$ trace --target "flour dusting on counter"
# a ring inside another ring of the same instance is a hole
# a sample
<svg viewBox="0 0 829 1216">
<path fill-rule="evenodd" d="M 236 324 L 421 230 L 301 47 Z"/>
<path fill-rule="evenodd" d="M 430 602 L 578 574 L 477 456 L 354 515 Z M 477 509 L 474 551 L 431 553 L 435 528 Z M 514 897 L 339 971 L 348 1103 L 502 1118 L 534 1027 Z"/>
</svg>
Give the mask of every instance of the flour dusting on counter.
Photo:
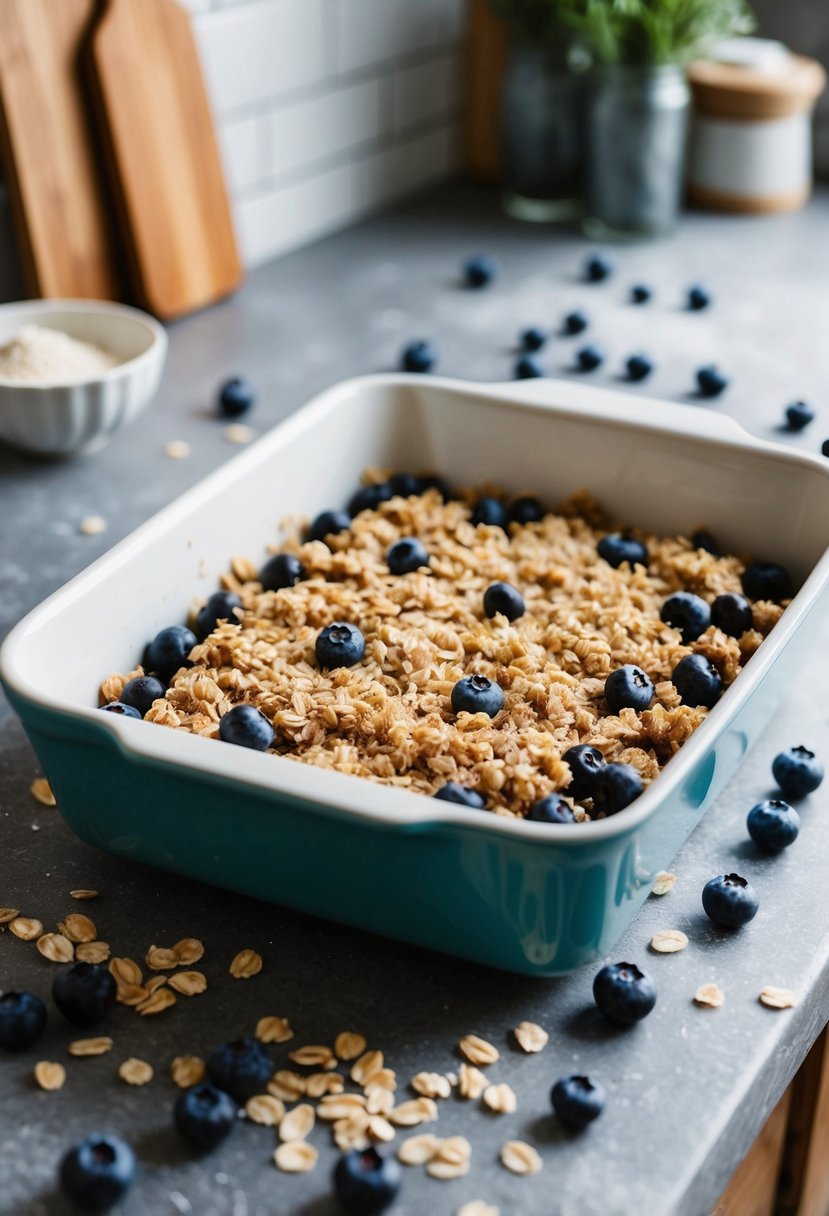
<svg viewBox="0 0 829 1216">
<path fill-rule="evenodd" d="M 0 348 L 0 380 L 33 383 L 61 383 L 91 379 L 118 365 L 121 361 L 114 353 L 95 344 L 76 339 L 61 331 L 37 325 L 26 325 Z"/>
</svg>

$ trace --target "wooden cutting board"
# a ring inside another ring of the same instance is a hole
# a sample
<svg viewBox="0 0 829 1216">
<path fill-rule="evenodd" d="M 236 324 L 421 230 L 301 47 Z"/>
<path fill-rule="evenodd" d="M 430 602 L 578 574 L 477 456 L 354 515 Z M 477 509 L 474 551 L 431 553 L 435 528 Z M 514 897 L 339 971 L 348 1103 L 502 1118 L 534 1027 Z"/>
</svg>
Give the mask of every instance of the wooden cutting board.
<svg viewBox="0 0 829 1216">
<path fill-rule="evenodd" d="M 107 222 L 100 170 L 96 163 L 80 81 L 78 54 L 97 7 L 96 0 L 0 0 L 0 161 L 9 189 L 25 285 L 31 296 L 117 298 L 119 294 L 112 233 Z"/>
<path fill-rule="evenodd" d="M 90 40 L 89 66 L 135 291 L 146 307 L 167 320 L 205 306 L 233 291 L 242 276 L 216 138 L 197 51 L 187 13 L 172 0 L 109 0 Z"/>
</svg>

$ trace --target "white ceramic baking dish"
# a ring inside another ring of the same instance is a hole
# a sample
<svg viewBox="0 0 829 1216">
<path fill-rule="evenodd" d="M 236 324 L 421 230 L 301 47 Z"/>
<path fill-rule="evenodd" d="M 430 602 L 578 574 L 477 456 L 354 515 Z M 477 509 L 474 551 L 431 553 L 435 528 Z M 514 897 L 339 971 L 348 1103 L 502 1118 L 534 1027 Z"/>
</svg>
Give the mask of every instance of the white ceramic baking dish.
<svg viewBox="0 0 829 1216">
<path fill-rule="evenodd" d="M 721 415 L 557 380 L 487 386 L 397 375 L 357 379 L 332 388 L 154 518 L 36 609 L 13 630 L 0 653 L 0 674 L 54 789 L 62 812 L 78 835 L 102 848 L 223 886 L 504 968 L 539 975 L 557 974 L 607 954 L 647 893 L 655 872 L 666 866 L 762 727 L 804 649 L 829 580 L 829 467 L 819 459 L 754 439 Z M 637 802 L 615 817 L 574 827 L 516 821 L 137 721 L 102 714 L 95 708 L 101 676 L 134 666 L 147 639 L 161 627 L 183 619 L 194 596 L 208 595 L 236 553 L 260 562 L 279 535 L 279 519 L 343 504 L 367 465 L 439 471 L 457 485 L 496 481 L 513 491 L 534 490 L 550 503 L 586 486 L 619 518 L 657 531 L 680 532 L 708 525 L 728 549 L 786 563 L 800 590 L 777 626 L 701 727 Z"/>
</svg>

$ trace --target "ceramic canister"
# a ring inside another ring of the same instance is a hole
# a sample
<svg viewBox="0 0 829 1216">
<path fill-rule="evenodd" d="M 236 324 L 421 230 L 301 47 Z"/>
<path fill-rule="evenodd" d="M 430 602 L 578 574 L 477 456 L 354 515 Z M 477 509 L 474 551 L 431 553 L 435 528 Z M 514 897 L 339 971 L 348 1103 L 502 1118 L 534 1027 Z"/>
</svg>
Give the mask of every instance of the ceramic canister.
<svg viewBox="0 0 829 1216">
<path fill-rule="evenodd" d="M 688 72 L 694 103 L 694 112 L 688 180 L 689 202 L 717 210 L 760 213 L 793 210 L 804 204 L 810 192 L 812 176 L 811 112 L 825 84 L 825 72 L 817 61 L 791 53 L 782 44 L 755 39 L 739 39 L 735 51 L 723 47 L 720 58 L 692 63 Z"/>
</svg>

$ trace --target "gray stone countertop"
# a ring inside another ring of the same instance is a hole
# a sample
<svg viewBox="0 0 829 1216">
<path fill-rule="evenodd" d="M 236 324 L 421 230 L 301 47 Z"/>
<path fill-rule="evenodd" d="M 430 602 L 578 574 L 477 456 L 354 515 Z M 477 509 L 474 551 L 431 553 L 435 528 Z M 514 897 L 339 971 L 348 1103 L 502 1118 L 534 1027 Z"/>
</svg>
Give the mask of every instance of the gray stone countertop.
<svg viewBox="0 0 829 1216">
<path fill-rule="evenodd" d="M 335 1216 L 328 1180 L 336 1152 L 321 1125 L 311 1134 L 321 1158 L 313 1173 L 289 1177 L 273 1168 L 274 1130 L 243 1124 L 217 1153 L 201 1163 L 190 1158 L 171 1131 L 169 1061 L 250 1031 L 264 1013 L 289 1016 L 300 1043 L 329 1042 L 341 1029 L 359 1029 L 397 1071 L 402 1087 L 416 1071 L 457 1068 L 454 1046 L 471 1029 L 499 1045 L 503 1058 L 489 1071 L 517 1091 L 518 1111 L 498 1118 L 454 1098 L 442 1104 L 437 1133 L 466 1135 L 474 1148 L 469 1175 L 446 1184 L 407 1169 L 396 1214 L 453 1213 L 466 1199 L 483 1198 L 510 1216 L 705 1216 L 827 1019 L 829 1000 L 829 822 L 823 789 L 802 804 L 802 838 L 779 859 L 763 859 L 746 840 L 745 812 L 770 791 L 770 759 L 785 745 L 826 743 L 826 635 L 807 670 L 792 676 L 791 696 L 673 864 L 679 880 L 672 894 L 649 900 L 613 954 L 642 962 L 654 975 L 660 996 L 652 1017 L 631 1032 L 615 1032 L 602 1023 L 589 998 L 593 969 L 549 983 L 511 977 L 223 892 L 96 852 L 73 837 L 56 811 L 36 804 L 28 792 L 38 766 L 15 716 L 0 702 L 0 901 L 52 926 L 70 910 L 89 913 L 115 954 L 141 957 L 149 945 L 195 935 L 206 943 L 207 993 L 152 1019 L 118 1007 L 110 1020 L 115 1049 L 102 1057 L 74 1060 L 65 1053 L 73 1032 L 56 1015 L 34 1051 L 0 1061 L 0 1212 L 21 1216 L 68 1211 L 54 1189 L 55 1163 L 71 1141 L 96 1127 L 119 1131 L 137 1147 L 143 1172 L 122 1209 L 124 1215 L 264 1216 L 275 1212 Z M 212 407 L 218 381 L 237 372 L 251 377 L 260 395 L 249 424 L 263 432 L 338 378 L 395 367 L 400 347 L 413 336 L 435 339 L 444 373 L 483 381 L 510 378 L 516 329 L 535 322 L 556 327 L 565 311 L 582 306 L 609 360 L 591 381 L 617 385 L 622 357 L 642 348 L 659 364 L 640 392 L 680 401 L 693 389 L 693 368 L 714 360 L 734 378 L 718 405 L 753 432 L 818 450 L 829 429 L 826 285 L 829 280 L 829 194 L 820 195 L 799 215 L 757 219 L 687 216 L 678 235 L 664 242 L 617 249 L 615 278 L 599 288 L 578 281 L 587 245 L 575 234 L 507 222 L 488 193 L 452 186 L 257 270 L 236 298 L 171 327 L 169 360 L 160 395 L 146 414 L 96 455 L 47 464 L 0 450 L 0 632 L 147 517 L 235 453 Z M 702 916 L 699 892 L 709 876 L 736 868 L 756 885 L 762 904 L 756 920 L 740 934 L 721 935 Z M 609 1091 L 606 1114 L 583 1137 L 564 1135 L 547 1112 L 550 1083 L 572 1071 L 589 1071 Z M 0 988 L 28 988 L 47 997 L 54 969 L 29 945 L 4 932 L 0 941 Z M 458 263 L 479 249 L 497 254 L 503 267 L 496 286 L 479 294 L 459 289 Z M 545 1167 L 533 1177 L 515 1178 L 497 1162 L 500 1146 L 515 1137 L 537 1145 Z M 531 1057 L 516 1051 L 508 1033 L 523 1018 L 539 1022 L 551 1032 L 547 1050 Z M 800 437 L 778 435 L 783 406 L 796 397 L 812 401 L 819 417 Z M 31 1075 L 40 1058 L 65 1061 L 69 1077 L 62 1092 L 40 1092 Z M 244 945 L 260 950 L 263 973 L 244 983 L 227 975 L 230 958 Z M 679 955 L 652 955 L 647 942 L 660 927 L 684 929 L 691 944 Z M 118 1064 L 134 1054 L 157 1070 L 152 1084 L 132 1090 L 117 1078 Z M 554 338 L 542 356 L 551 374 L 567 374 L 578 340 Z M 682 310 L 684 288 L 703 281 L 717 297 L 710 311 L 692 315 Z M 796 1008 L 774 1013 L 756 1000 L 767 983 L 794 989 Z M 704 1011 L 691 1002 L 697 986 L 713 979 L 727 994 L 723 1008 Z M 630 283 L 651 282 L 657 297 L 643 309 L 626 303 Z M 93 513 L 107 519 L 105 535 L 81 536 L 78 521 Z M 188 460 L 166 459 L 163 445 L 176 438 L 192 445 Z M 77 905 L 67 893 L 78 886 L 99 889 L 97 901 Z"/>
</svg>

